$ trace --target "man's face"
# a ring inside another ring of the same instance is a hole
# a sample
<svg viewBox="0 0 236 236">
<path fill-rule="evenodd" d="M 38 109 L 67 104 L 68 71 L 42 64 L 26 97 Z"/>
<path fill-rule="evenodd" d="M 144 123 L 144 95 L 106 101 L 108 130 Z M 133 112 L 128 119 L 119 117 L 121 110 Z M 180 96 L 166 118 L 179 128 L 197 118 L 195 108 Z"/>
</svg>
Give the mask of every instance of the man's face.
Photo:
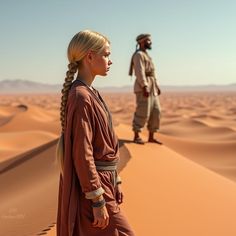
<svg viewBox="0 0 236 236">
<path fill-rule="evenodd" d="M 147 49 L 151 49 L 152 47 L 151 48 L 152 43 L 151 38 L 147 38 L 144 43 L 145 48 Z"/>
</svg>

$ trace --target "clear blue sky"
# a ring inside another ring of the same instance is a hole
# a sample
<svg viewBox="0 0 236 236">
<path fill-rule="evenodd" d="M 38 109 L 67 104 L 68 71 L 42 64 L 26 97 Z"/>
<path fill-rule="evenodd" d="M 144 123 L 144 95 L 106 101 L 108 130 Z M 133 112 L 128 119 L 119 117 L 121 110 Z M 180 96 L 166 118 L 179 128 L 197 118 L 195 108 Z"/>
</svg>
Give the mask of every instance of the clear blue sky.
<svg viewBox="0 0 236 236">
<path fill-rule="evenodd" d="M 229 84 L 236 82 L 236 0 L 230 0 L 161 0 L 69 0 L 50 0 L 46 1 L 34 0 L 0 0 L 0 80 L 17 78 L 49 83 L 63 83 L 67 67 L 66 48 L 73 35 L 82 29 L 91 29 L 105 34 L 111 41 L 111 45 L 113 65 L 109 75 L 105 78 L 97 78 L 95 86 L 117 86 L 130 85 L 134 82 L 127 76 L 131 55 L 135 49 L 135 37 L 141 33 L 151 33 L 153 42 L 153 48 L 150 52 L 156 66 L 160 84 L 167 85 Z"/>
</svg>

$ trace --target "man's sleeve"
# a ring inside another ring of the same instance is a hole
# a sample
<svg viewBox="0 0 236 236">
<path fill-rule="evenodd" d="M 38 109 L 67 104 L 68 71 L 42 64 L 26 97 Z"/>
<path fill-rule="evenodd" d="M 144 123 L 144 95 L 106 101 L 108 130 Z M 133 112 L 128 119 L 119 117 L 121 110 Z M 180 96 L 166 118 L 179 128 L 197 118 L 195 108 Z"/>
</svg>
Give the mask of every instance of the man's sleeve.
<svg viewBox="0 0 236 236">
<path fill-rule="evenodd" d="M 157 78 L 157 74 L 155 69 L 154 71 L 154 75 L 155 81 L 157 86 L 159 87 L 159 82 Z"/>
<path fill-rule="evenodd" d="M 145 73 L 145 64 L 144 59 L 140 53 L 136 53 L 134 56 L 133 60 L 135 75 L 139 84 L 141 87 L 148 86 L 148 85 Z"/>
</svg>

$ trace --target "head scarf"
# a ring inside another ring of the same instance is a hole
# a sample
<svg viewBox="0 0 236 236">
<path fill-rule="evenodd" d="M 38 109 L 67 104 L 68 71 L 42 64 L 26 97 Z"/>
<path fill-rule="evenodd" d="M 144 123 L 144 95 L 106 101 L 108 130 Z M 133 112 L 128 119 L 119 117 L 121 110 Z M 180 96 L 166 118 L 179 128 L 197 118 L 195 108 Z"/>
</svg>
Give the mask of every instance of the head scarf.
<svg viewBox="0 0 236 236">
<path fill-rule="evenodd" d="M 152 36 L 149 34 L 141 34 L 137 36 L 136 39 L 137 43 L 136 47 L 136 51 L 135 52 L 132 56 L 129 70 L 129 75 L 132 76 L 133 72 L 133 57 L 137 50 L 138 50 L 138 46 L 142 41 L 147 39 L 147 38 Z"/>
<path fill-rule="evenodd" d="M 137 43 L 139 43 L 146 39 L 147 38 L 151 36 L 150 34 L 141 34 L 137 36 L 136 39 Z"/>
</svg>

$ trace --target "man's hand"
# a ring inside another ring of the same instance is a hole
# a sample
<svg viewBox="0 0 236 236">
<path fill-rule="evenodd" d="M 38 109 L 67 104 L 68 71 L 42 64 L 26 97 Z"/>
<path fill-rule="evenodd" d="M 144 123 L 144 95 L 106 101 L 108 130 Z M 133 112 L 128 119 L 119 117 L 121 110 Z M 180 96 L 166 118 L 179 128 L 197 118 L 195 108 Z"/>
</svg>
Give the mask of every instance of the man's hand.
<svg viewBox="0 0 236 236">
<path fill-rule="evenodd" d="M 143 96 L 145 97 L 149 97 L 150 92 L 148 87 L 146 86 L 144 86 L 143 89 Z"/>
<path fill-rule="evenodd" d="M 157 87 L 157 92 L 159 96 L 161 93 L 161 91 L 159 87 Z"/>
</svg>

